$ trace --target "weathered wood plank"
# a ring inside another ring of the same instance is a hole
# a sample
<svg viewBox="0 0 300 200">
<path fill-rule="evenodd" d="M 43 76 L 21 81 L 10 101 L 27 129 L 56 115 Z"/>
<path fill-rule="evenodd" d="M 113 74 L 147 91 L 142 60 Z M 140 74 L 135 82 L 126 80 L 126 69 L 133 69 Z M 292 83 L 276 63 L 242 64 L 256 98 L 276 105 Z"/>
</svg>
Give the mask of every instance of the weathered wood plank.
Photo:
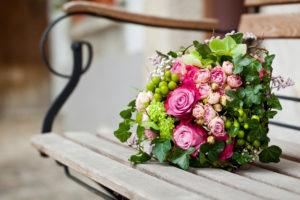
<svg viewBox="0 0 300 200">
<path fill-rule="evenodd" d="M 281 147 L 283 152 L 281 153 L 283 154 L 282 157 L 286 159 L 298 162 L 300 162 L 300 145 L 295 143 L 285 141 L 273 138 L 271 138 L 270 144 L 275 145 L 277 145 Z M 299 135 L 299 141 L 300 139 L 300 133 Z"/>
<path fill-rule="evenodd" d="M 291 13 L 287 14 L 246 14 L 242 15 L 239 27 L 239 32 L 251 32 L 259 37 L 266 38 L 300 38 L 300 13 Z"/>
<path fill-rule="evenodd" d="M 62 137 L 55 134 L 47 134 L 45 135 L 39 135 L 32 138 L 31 142 L 34 147 L 40 151 L 80 173 L 102 184 L 115 191 L 116 191 L 130 199 L 159 199 L 157 200 L 166 199 L 209 199 L 205 197 L 175 186 L 175 185 L 166 182 L 120 163 L 90 150 Z"/>
<path fill-rule="evenodd" d="M 278 163 L 262 164 L 264 163 L 255 163 L 256 166 L 262 167 L 266 169 L 274 171 L 279 173 L 284 174 L 300 179 L 300 163 L 292 161 L 282 158 L 280 158 L 280 162 Z"/>
<path fill-rule="evenodd" d="M 244 3 L 244 5 L 248 7 L 253 6 L 257 6 L 272 5 L 281 4 L 296 3 L 300 3 L 300 0 L 245 0 Z"/>
<path fill-rule="evenodd" d="M 219 25 L 218 24 L 218 20 L 214 19 L 200 19 L 196 21 L 192 20 L 185 20 L 166 18 L 133 13 L 129 12 L 119 9 L 107 6 L 97 3 L 78 1 L 66 2 L 63 7 L 63 11 L 67 13 L 82 12 L 87 12 L 102 16 L 106 18 L 113 19 L 113 20 L 122 21 L 149 26 L 162 27 L 180 29 L 206 31 L 212 31 L 218 29 Z"/>
<path fill-rule="evenodd" d="M 265 169 L 261 168 L 251 165 L 247 165 L 241 169 L 237 170 L 236 173 L 243 176 L 259 181 L 265 183 L 281 188 L 294 193 L 300 194 L 299 185 L 300 187 L 300 180 L 296 178 L 288 176 L 278 173 Z"/>
<path fill-rule="evenodd" d="M 197 179 L 192 175 L 182 170 L 173 167 L 169 167 L 162 165 L 152 164 L 145 164 L 137 165 L 136 169 L 144 171 L 167 181 L 169 181 L 181 187 L 185 187 L 195 192 L 207 192 L 208 195 L 217 195 L 213 198 L 219 198 L 223 199 L 234 198 L 234 196 L 241 196 L 236 192 L 239 190 L 244 191 L 250 194 L 256 195 L 257 197 L 270 199 L 280 199 L 287 196 L 293 199 L 299 199 L 300 195 L 293 194 L 281 189 L 235 174 L 223 170 L 215 169 L 193 169 L 193 172 L 200 175 Z M 65 133 L 66 137 L 100 153 L 110 157 L 123 163 L 129 165 L 128 157 L 136 152 L 135 150 L 118 144 L 113 142 L 108 142 L 114 139 L 109 135 L 103 134 L 99 140 L 93 135 L 86 133 Z M 228 187 L 235 188 L 233 193 L 224 191 L 224 186 Z M 220 182 L 223 187 L 213 185 L 217 183 L 212 183 L 211 179 L 216 182 Z M 107 137 L 109 140 L 103 140 L 102 137 Z M 267 193 L 265 191 L 273 191 Z M 242 187 L 238 186 L 242 184 Z M 240 198 L 244 200 L 244 197 Z"/>
</svg>

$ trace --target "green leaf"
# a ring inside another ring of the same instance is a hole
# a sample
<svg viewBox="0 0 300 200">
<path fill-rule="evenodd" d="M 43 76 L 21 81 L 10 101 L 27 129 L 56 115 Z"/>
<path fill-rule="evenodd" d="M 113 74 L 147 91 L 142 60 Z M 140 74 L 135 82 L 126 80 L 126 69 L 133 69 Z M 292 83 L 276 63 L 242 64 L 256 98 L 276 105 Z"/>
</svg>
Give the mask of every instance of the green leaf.
<svg viewBox="0 0 300 200">
<path fill-rule="evenodd" d="M 266 113 L 266 117 L 269 118 L 274 118 L 274 117 L 277 113 L 277 111 L 275 111 L 267 110 Z"/>
<path fill-rule="evenodd" d="M 136 118 L 136 122 L 139 123 L 140 123 L 143 116 L 143 112 L 141 110 L 138 114 L 137 112 Z"/>
<path fill-rule="evenodd" d="M 201 165 L 203 165 L 203 164 L 208 162 L 208 161 L 205 156 L 200 150 L 199 153 L 199 160 Z"/>
<path fill-rule="evenodd" d="M 130 162 L 135 163 L 143 163 L 151 159 L 151 156 L 144 152 L 140 152 L 136 154 L 131 156 L 129 159 Z"/>
<path fill-rule="evenodd" d="M 269 107 L 270 105 L 270 107 L 278 110 L 282 110 L 282 107 L 278 98 L 277 99 L 273 93 L 270 98 L 267 98 L 267 103 Z"/>
<path fill-rule="evenodd" d="M 248 153 L 250 152 L 243 152 L 242 154 L 237 152 L 235 152 L 232 157 L 232 159 L 236 160 L 238 164 L 243 165 L 247 163 L 248 163 L 248 162 L 251 157 L 252 156 Z"/>
<path fill-rule="evenodd" d="M 209 44 L 210 49 L 214 52 L 223 51 L 227 52 L 226 51 L 226 44 L 221 40 L 217 38 L 215 39 L 213 39 Z"/>
<path fill-rule="evenodd" d="M 127 106 L 133 108 L 135 108 L 136 104 L 136 100 L 135 99 L 130 102 L 129 103 Z"/>
<path fill-rule="evenodd" d="M 230 137 L 234 137 L 238 134 L 239 130 L 239 128 L 232 126 L 231 126 L 229 130 L 227 132 Z M 231 142 L 231 139 L 230 140 Z"/>
<path fill-rule="evenodd" d="M 138 126 L 136 131 L 139 141 L 141 141 L 145 130 L 145 128 L 139 125 Z"/>
<path fill-rule="evenodd" d="M 261 104 L 262 100 L 262 95 L 259 91 L 262 89 L 261 85 L 256 85 L 254 88 L 248 85 L 245 89 L 245 91 L 244 89 L 245 95 L 244 102 L 246 106 L 248 106 L 249 109 L 253 104 L 257 105 Z"/>
<path fill-rule="evenodd" d="M 233 71 L 234 74 L 238 74 L 242 72 L 244 67 L 250 64 L 251 62 L 252 61 L 248 58 L 241 58 L 244 56 L 240 54 L 241 55 L 236 56 L 233 58 L 233 62 L 234 66 Z"/>
<path fill-rule="evenodd" d="M 272 55 L 266 56 L 264 60 L 265 60 L 264 65 L 267 66 L 271 66 L 274 58 L 275 58 L 275 56 L 273 53 Z"/>
<path fill-rule="evenodd" d="M 124 119 L 130 119 L 132 115 L 132 112 L 135 110 L 131 108 L 130 109 L 124 110 L 120 112 L 120 116 Z"/>
<path fill-rule="evenodd" d="M 211 54 L 211 51 L 209 47 L 207 46 L 209 45 L 203 44 L 198 44 L 200 45 L 196 47 L 198 52 L 203 58 L 207 58 L 207 56 Z M 211 59 L 208 60 L 212 61 Z"/>
<path fill-rule="evenodd" d="M 258 121 L 254 119 L 252 120 L 250 120 L 248 124 L 249 124 L 249 131 L 250 129 L 249 133 L 251 141 L 258 140 L 265 140 L 265 139 L 267 135 L 267 130 L 264 126 L 263 124 L 262 124 Z"/>
<path fill-rule="evenodd" d="M 119 130 L 123 130 L 127 131 L 130 130 L 130 124 L 126 121 L 124 121 L 120 123 L 119 126 Z"/>
<path fill-rule="evenodd" d="M 114 132 L 115 137 L 117 137 L 122 143 L 126 142 L 131 135 L 132 133 L 128 131 L 120 129 L 119 129 L 115 131 Z"/>
<path fill-rule="evenodd" d="M 200 146 L 200 151 L 204 154 L 208 153 L 207 154 L 207 158 L 211 161 L 214 161 L 220 158 L 220 156 L 219 154 L 224 150 L 225 146 L 225 142 L 220 140 L 216 140 L 214 144 L 205 143 Z"/>
<path fill-rule="evenodd" d="M 171 144 L 170 140 L 166 139 L 163 140 L 158 142 L 157 142 L 153 148 L 152 153 L 157 157 L 160 162 L 163 162 L 165 159 L 167 154 L 171 149 Z"/>
<path fill-rule="evenodd" d="M 226 51 L 228 51 L 229 52 L 232 48 L 236 46 L 236 42 L 235 41 L 232 37 L 228 36 L 226 36 L 223 40 L 223 41 L 225 44 Z"/>
<path fill-rule="evenodd" d="M 280 158 L 279 158 L 282 152 L 281 148 L 277 146 L 273 145 L 265 149 L 259 154 L 259 158 L 260 162 L 267 163 L 273 162 L 278 163 L 280 160 Z"/>
<path fill-rule="evenodd" d="M 185 170 L 187 170 L 189 167 L 189 160 L 187 152 L 183 149 L 179 148 L 175 148 L 174 154 L 173 154 L 171 162 L 177 165 L 181 168 Z"/>
<path fill-rule="evenodd" d="M 231 52 L 233 58 L 238 56 L 240 55 L 244 56 L 246 54 L 247 50 L 247 45 L 245 44 L 237 44 L 236 46 L 232 48 L 230 52 Z"/>
<path fill-rule="evenodd" d="M 169 51 L 168 54 L 169 55 L 173 57 L 173 58 L 177 58 L 177 53 L 172 51 Z"/>
<path fill-rule="evenodd" d="M 144 121 L 140 123 L 140 126 L 145 127 L 150 127 L 156 130 L 159 130 L 159 126 L 154 122 Z"/>
<path fill-rule="evenodd" d="M 156 50 L 156 53 L 160 56 L 168 58 L 168 56 L 159 51 Z"/>
<path fill-rule="evenodd" d="M 210 161 L 214 162 L 212 161 L 215 161 L 220 158 L 220 156 L 217 152 L 213 151 L 209 151 L 207 155 L 207 157 Z"/>
<path fill-rule="evenodd" d="M 189 155 L 194 153 L 195 152 L 195 148 L 193 147 L 191 147 L 187 149 L 187 154 L 189 154 Z"/>
<path fill-rule="evenodd" d="M 235 42 L 238 44 L 242 43 L 243 39 L 243 34 L 241 33 L 237 33 L 230 36 L 235 40 Z"/>
</svg>

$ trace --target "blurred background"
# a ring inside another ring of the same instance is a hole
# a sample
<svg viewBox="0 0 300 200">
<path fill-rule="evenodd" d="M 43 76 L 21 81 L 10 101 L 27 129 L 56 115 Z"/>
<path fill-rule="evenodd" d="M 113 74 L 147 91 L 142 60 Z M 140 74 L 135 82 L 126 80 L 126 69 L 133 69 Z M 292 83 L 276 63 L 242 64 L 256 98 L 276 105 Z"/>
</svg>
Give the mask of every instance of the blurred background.
<svg viewBox="0 0 300 200">
<path fill-rule="evenodd" d="M 51 76 L 43 64 L 39 51 L 39 43 L 43 31 L 50 22 L 62 15 L 61 7 L 65 0 L 15 0 L 0 2 L 0 23 L 1 27 L 0 36 L 0 200 L 29 199 L 97 199 L 96 196 L 64 177 L 63 172 L 52 159 L 42 159 L 36 151 L 29 144 L 30 137 L 40 133 L 43 118 L 50 104 L 65 85 L 66 80 Z M 71 42 L 78 39 L 88 41 L 93 44 L 94 54 L 93 63 L 90 70 L 83 76 L 78 87 L 60 113 L 54 124 L 54 131 L 59 133 L 66 131 L 113 132 L 119 121 L 118 113 L 126 104 L 136 96 L 137 92 L 133 87 L 144 88 L 148 73 L 151 69 L 151 64 L 148 58 L 157 50 L 164 52 L 191 44 L 193 40 L 202 41 L 212 35 L 193 31 L 183 31 L 144 27 L 128 24 L 122 24 L 103 19 L 81 16 L 65 19 L 54 28 L 47 46 L 47 53 L 53 67 L 61 73 L 69 73 L 72 66 L 72 53 L 70 49 Z M 243 7 L 243 0 L 163 0 L 93 0 L 96 2 L 121 8 L 132 12 L 184 19 L 200 19 L 204 17 L 214 17 L 220 20 L 222 29 L 237 29 L 241 13 L 246 11 Z M 300 40 L 265 40 L 262 45 L 277 55 L 274 64 L 274 75 L 282 75 L 293 79 L 297 85 L 277 93 L 293 96 L 300 97 L 300 62 L 298 58 L 300 51 Z M 282 101 L 284 111 L 279 113 L 277 120 L 293 124 L 300 124 L 300 106 L 294 103 Z M 300 10 L 300 4 L 294 4 L 287 6 L 265 6 L 259 11 L 263 13 L 273 13 L 292 12 Z M 271 126 L 270 132 L 271 136 L 300 143 L 294 139 L 297 132 Z"/>
</svg>

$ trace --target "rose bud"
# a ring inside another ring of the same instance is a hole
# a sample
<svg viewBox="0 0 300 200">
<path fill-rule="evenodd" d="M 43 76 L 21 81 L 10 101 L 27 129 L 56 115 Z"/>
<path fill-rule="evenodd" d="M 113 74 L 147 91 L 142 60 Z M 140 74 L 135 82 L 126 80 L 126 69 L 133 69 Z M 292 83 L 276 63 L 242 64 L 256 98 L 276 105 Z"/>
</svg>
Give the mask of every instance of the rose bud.
<svg viewBox="0 0 300 200">
<path fill-rule="evenodd" d="M 227 118 L 225 116 L 221 116 L 221 119 L 225 122 Z"/>
<path fill-rule="evenodd" d="M 230 75 L 232 76 L 228 76 L 227 81 L 228 85 L 233 88 L 236 88 L 240 86 L 241 84 L 242 86 L 242 81 L 240 76 L 234 75 Z"/>
<path fill-rule="evenodd" d="M 215 104 L 214 106 L 213 104 L 213 109 L 214 107 L 215 111 L 219 112 L 222 111 L 222 107 L 221 104 Z"/>
<path fill-rule="evenodd" d="M 212 83 L 211 85 L 211 89 L 215 91 L 216 90 L 218 90 L 219 86 L 217 83 Z"/>
<path fill-rule="evenodd" d="M 204 100 L 203 98 L 203 103 L 206 104 L 208 103 L 208 101 L 206 97 Z"/>
<path fill-rule="evenodd" d="M 232 89 L 228 84 L 224 84 L 222 88 L 225 92 Z"/>
<path fill-rule="evenodd" d="M 212 136 L 210 136 L 207 138 L 207 142 L 211 144 L 214 144 L 215 140 L 216 139 Z"/>
<path fill-rule="evenodd" d="M 146 128 L 144 132 L 145 136 L 151 140 L 155 139 L 157 137 L 156 133 L 155 133 L 148 128 Z"/>
<path fill-rule="evenodd" d="M 210 71 L 212 70 L 212 65 L 208 65 L 206 68 Z"/>
<path fill-rule="evenodd" d="M 223 62 L 223 63 L 222 67 L 224 71 L 227 75 L 232 75 L 233 64 L 231 62 L 227 61 Z"/>
<path fill-rule="evenodd" d="M 214 118 L 209 122 L 208 127 L 210 129 L 214 136 L 218 137 L 222 137 L 225 136 L 226 132 L 225 131 L 224 122 L 220 117 L 216 117 Z"/>
<path fill-rule="evenodd" d="M 202 117 L 200 118 L 195 119 L 195 122 L 199 125 L 203 125 L 204 123 L 204 118 Z"/>
<path fill-rule="evenodd" d="M 192 114 L 195 118 L 200 119 L 198 118 L 203 118 L 205 110 L 205 108 L 203 104 L 201 103 L 199 103 L 195 105 L 193 109 Z"/>
<path fill-rule="evenodd" d="M 209 81 L 210 77 L 210 73 L 208 69 L 206 68 L 204 69 L 199 70 L 194 74 L 193 79 L 196 84 L 203 83 L 207 83 Z"/>
<path fill-rule="evenodd" d="M 211 92 L 207 98 L 208 103 L 211 104 L 215 104 L 219 103 L 220 98 L 220 94 L 217 92 Z"/>
<path fill-rule="evenodd" d="M 209 94 L 211 91 L 211 89 L 209 85 L 207 84 L 203 84 L 199 86 L 198 91 L 199 89 L 200 99 L 202 99 L 207 98 Z"/>
<path fill-rule="evenodd" d="M 223 95 L 220 97 L 220 101 L 221 105 L 226 106 L 226 103 L 228 99 L 230 102 L 230 97 L 226 95 Z"/>
<path fill-rule="evenodd" d="M 204 120 L 204 124 L 208 124 L 212 119 L 216 117 L 217 113 L 216 112 L 210 104 L 206 104 L 205 107 Z"/>
<path fill-rule="evenodd" d="M 226 75 L 222 68 L 223 67 L 217 66 L 214 68 L 213 68 L 210 74 L 210 80 L 213 84 L 213 82 L 218 84 L 219 86 L 223 86 L 226 81 Z"/>
</svg>

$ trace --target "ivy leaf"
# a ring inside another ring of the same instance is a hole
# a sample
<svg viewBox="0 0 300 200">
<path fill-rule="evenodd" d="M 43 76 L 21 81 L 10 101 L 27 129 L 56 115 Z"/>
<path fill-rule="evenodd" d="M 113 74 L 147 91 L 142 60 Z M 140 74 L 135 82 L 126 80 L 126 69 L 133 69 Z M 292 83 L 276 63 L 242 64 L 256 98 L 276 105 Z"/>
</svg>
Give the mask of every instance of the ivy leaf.
<svg viewBox="0 0 300 200">
<path fill-rule="evenodd" d="M 247 45 L 245 44 L 237 44 L 236 46 L 232 48 L 230 52 L 231 52 L 233 58 L 238 57 L 240 55 L 244 56 L 246 54 L 247 50 Z"/>
<path fill-rule="evenodd" d="M 275 111 L 267 110 L 266 113 L 266 117 L 269 118 L 274 118 L 274 117 L 277 113 L 277 111 Z"/>
<path fill-rule="evenodd" d="M 259 155 L 259 158 L 260 162 L 267 163 L 273 162 L 278 163 L 280 160 L 280 158 L 279 158 L 282 152 L 281 148 L 277 146 L 273 145 L 269 147 L 264 149 Z"/>
<path fill-rule="evenodd" d="M 205 164 L 205 162 L 206 164 L 208 160 L 206 158 L 204 154 L 200 151 L 199 152 L 199 160 L 201 165 Z"/>
<path fill-rule="evenodd" d="M 262 99 L 262 95 L 259 91 L 262 89 L 262 85 L 256 85 L 255 87 L 247 86 L 244 91 L 245 93 L 245 97 L 244 102 L 246 106 L 248 106 L 249 109 L 253 104 L 257 105 L 261 104 Z"/>
<path fill-rule="evenodd" d="M 236 55 L 233 59 L 233 63 L 234 65 L 233 72 L 235 74 L 240 74 L 243 70 L 243 68 L 251 63 L 251 60 L 248 58 L 241 58 L 244 56 L 241 54 L 237 56 Z"/>
<path fill-rule="evenodd" d="M 241 154 L 242 153 L 235 152 L 232 157 L 233 159 L 237 161 L 238 164 L 243 165 L 247 163 L 248 163 L 248 161 L 251 157 L 249 153 L 250 152 L 245 152 Z"/>
<path fill-rule="evenodd" d="M 243 40 L 243 34 L 241 33 L 237 33 L 230 36 L 235 40 L 235 41 L 237 44 L 241 44 Z"/>
<path fill-rule="evenodd" d="M 159 51 L 156 50 L 156 53 L 160 56 L 168 58 L 168 56 Z"/>
<path fill-rule="evenodd" d="M 173 57 L 173 58 L 177 58 L 177 53 L 172 51 L 169 51 L 168 54 L 169 55 Z"/>
<path fill-rule="evenodd" d="M 272 55 L 266 56 L 264 60 L 265 60 L 264 65 L 265 66 L 271 66 L 273 61 L 275 57 L 275 56 L 273 53 Z"/>
<path fill-rule="evenodd" d="M 249 133 L 251 141 L 258 140 L 265 140 L 266 138 L 267 131 L 263 124 L 262 124 L 258 121 L 254 119 L 249 121 L 249 131 L 250 129 Z"/>
<path fill-rule="evenodd" d="M 143 163 L 151 159 L 151 156 L 144 152 L 140 152 L 136 154 L 131 156 L 129 159 L 129 161 L 135 164 L 136 163 Z"/>
<path fill-rule="evenodd" d="M 200 150 L 203 154 L 207 154 L 207 158 L 211 161 L 214 161 L 220 158 L 220 156 L 219 154 L 224 150 L 225 146 L 225 142 L 220 140 L 216 140 L 214 144 L 205 143 L 201 145 Z"/>
<path fill-rule="evenodd" d="M 195 148 L 193 147 L 189 147 L 191 148 L 188 148 L 186 152 L 188 153 L 186 154 L 190 154 L 189 155 L 194 153 L 195 152 Z"/>
<path fill-rule="evenodd" d="M 126 142 L 131 135 L 132 133 L 128 131 L 121 129 L 117 129 L 119 130 L 114 131 L 115 138 L 116 136 L 122 143 Z"/>
<path fill-rule="evenodd" d="M 267 98 L 267 103 L 269 107 L 279 110 L 282 110 L 282 107 L 280 103 L 278 97 L 277 99 L 273 93 L 270 98 Z"/>
<path fill-rule="evenodd" d="M 164 139 L 164 140 L 157 142 L 153 148 L 152 153 L 157 157 L 160 162 L 163 162 L 165 159 L 167 154 L 171 149 L 171 144 L 170 140 L 166 139 Z"/>
<path fill-rule="evenodd" d="M 150 127 L 156 130 L 160 130 L 159 127 L 155 122 L 144 121 L 140 123 L 140 126 L 145 127 Z"/>
<path fill-rule="evenodd" d="M 185 170 L 187 170 L 189 167 L 189 160 L 187 152 L 183 149 L 179 148 L 175 148 L 174 154 L 173 154 L 171 162 L 177 165 L 181 168 Z"/>
<path fill-rule="evenodd" d="M 132 112 L 136 110 L 131 108 L 130 109 L 124 110 L 120 112 L 120 116 L 124 119 L 130 119 L 132 115 Z"/>
<path fill-rule="evenodd" d="M 130 102 L 129 103 L 127 106 L 133 108 L 135 108 L 136 104 L 136 100 L 135 99 Z"/>
<path fill-rule="evenodd" d="M 217 38 L 215 39 L 213 39 L 209 44 L 209 46 L 212 51 L 212 52 L 225 51 L 226 53 L 226 47 L 225 43 L 221 40 Z"/>
<path fill-rule="evenodd" d="M 227 132 L 230 137 L 234 137 L 238 134 L 239 130 L 239 128 L 232 126 L 231 126 L 229 130 Z M 231 140 L 232 139 L 228 140 L 231 141 Z"/>
<path fill-rule="evenodd" d="M 141 141 L 145 130 L 145 128 L 139 125 L 138 126 L 136 131 L 139 141 Z"/>
</svg>

